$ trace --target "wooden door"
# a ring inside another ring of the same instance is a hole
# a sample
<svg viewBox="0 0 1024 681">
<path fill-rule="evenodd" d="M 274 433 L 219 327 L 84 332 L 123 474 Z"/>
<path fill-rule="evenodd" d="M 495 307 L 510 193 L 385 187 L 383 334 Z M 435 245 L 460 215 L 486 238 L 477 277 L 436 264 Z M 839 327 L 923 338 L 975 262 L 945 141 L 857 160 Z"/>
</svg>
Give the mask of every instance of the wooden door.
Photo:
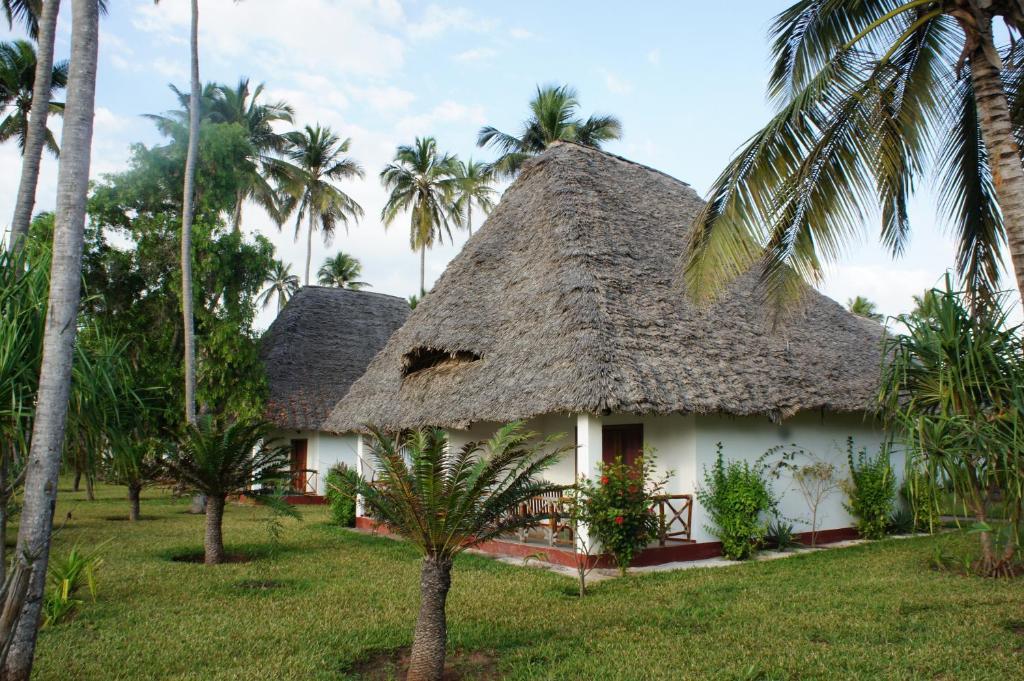
<svg viewBox="0 0 1024 681">
<path fill-rule="evenodd" d="M 292 480 L 291 484 L 294 491 L 300 493 L 306 493 L 306 476 L 308 443 L 308 439 L 293 439 L 291 442 L 291 472 Z"/>
<path fill-rule="evenodd" d="M 607 425 L 602 427 L 602 459 L 604 463 L 614 463 L 617 457 L 621 457 L 624 464 L 633 465 L 638 457 L 642 456 L 643 444 L 643 424 L 627 424 L 623 425 Z"/>
</svg>

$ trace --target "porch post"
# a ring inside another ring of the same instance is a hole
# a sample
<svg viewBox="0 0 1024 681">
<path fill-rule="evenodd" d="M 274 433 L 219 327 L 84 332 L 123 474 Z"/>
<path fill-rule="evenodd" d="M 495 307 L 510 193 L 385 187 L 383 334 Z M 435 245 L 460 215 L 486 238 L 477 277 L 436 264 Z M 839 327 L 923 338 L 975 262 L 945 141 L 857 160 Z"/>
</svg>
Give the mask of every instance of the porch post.
<svg viewBox="0 0 1024 681">
<path fill-rule="evenodd" d="M 603 445 L 602 438 L 602 424 L 600 418 L 589 414 L 578 414 L 577 419 L 577 426 L 576 471 L 577 480 L 581 477 L 596 478 L 600 472 L 598 464 L 601 462 Z M 586 526 L 580 526 L 578 530 L 576 550 L 582 553 L 590 540 Z M 593 546 L 592 553 L 599 551 L 599 547 Z"/>
<path fill-rule="evenodd" d="M 362 479 L 369 479 L 372 473 L 369 465 L 365 457 L 366 453 L 365 434 L 359 433 L 357 438 L 356 449 L 356 466 L 357 472 Z M 356 499 L 356 518 L 365 516 L 365 509 L 362 495 L 357 494 Z"/>
</svg>

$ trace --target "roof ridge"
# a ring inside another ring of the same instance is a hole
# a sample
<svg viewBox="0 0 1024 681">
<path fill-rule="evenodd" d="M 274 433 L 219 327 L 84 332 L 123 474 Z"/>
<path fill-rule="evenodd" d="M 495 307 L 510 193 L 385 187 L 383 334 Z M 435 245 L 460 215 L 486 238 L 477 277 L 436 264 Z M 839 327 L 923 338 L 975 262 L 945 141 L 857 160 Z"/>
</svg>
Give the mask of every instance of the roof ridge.
<svg viewBox="0 0 1024 681">
<path fill-rule="evenodd" d="M 635 166 L 641 169 L 664 177 L 676 183 L 696 191 L 692 185 L 661 170 L 600 148 L 582 144 L 577 142 L 560 140 L 557 140 L 548 145 L 547 149 L 528 161 L 533 161 L 542 157 L 549 153 L 550 150 L 563 146 L 570 147 L 587 152 L 591 152 L 611 158 L 629 165 Z"/>
<path fill-rule="evenodd" d="M 367 295 L 388 298 L 408 303 L 407 299 L 393 294 L 388 294 L 376 291 L 370 291 L 359 289 L 353 289 L 331 286 L 326 286 L 315 284 L 308 284 L 300 287 L 299 292 L 308 289 L 314 289 L 341 292 L 348 294 Z"/>
</svg>

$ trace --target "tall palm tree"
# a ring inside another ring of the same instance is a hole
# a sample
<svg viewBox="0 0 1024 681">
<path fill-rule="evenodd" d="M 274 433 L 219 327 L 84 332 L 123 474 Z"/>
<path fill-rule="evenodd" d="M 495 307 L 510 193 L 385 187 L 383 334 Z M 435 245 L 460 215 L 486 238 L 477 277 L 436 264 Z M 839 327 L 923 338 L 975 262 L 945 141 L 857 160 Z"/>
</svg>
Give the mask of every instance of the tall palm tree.
<svg viewBox="0 0 1024 681">
<path fill-rule="evenodd" d="M 58 479 L 71 384 L 72 363 L 81 285 L 81 264 L 93 125 L 98 44 L 98 0 L 72 0 L 71 52 L 67 99 L 61 142 L 62 156 L 58 173 L 53 252 L 37 405 L 33 428 L 16 554 L 20 574 L 30 574 L 24 588 L 9 589 L 3 612 L 21 611 L 19 617 L 4 620 L 5 631 L 0 631 L 0 642 L 12 641 L 1 677 L 17 681 L 28 681 L 32 665 L 48 562 Z"/>
<path fill-rule="evenodd" d="M 538 477 L 569 448 L 552 447 L 552 440 L 536 441 L 536 434 L 525 431 L 520 422 L 501 427 L 490 441 L 469 443 L 457 451 L 450 451 L 446 434 L 439 429 L 411 431 L 394 439 L 373 431 L 370 443 L 370 460 L 375 470 L 374 480 L 357 479 L 356 485 L 368 515 L 411 542 L 423 555 L 420 584 L 421 598 L 408 672 L 408 681 L 441 681 L 444 666 L 447 628 L 445 609 L 454 557 L 465 549 L 537 522 L 537 518 L 515 512 L 525 501 L 556 488 Z"/>
<path fill-rule="evenodd" d="M 23 151 L 22 169 L 11 228 L 9 247 L 12 251 L 19 249 L 28 231 L 34 205 L 42 152 L 48 137 L 47 118 L 50 108 L 49 98 L 52 87 L 55 37 L 60 0 L 42 0 L 41 8 L 35 0 L 3 0 L 5 10 L 9 20 L 18 17 L 29 23 L 30 34 L 37 39 L 36 64 L 32 90 L 37 95 L 33 97 L 28 117 L 29 124 Z"/>
<path fill-rule="evenodd" d="M 318 271 L 318 283 L 322 286 L 328 286 L 358 290 L 370 285 L 366 283 L 356 279 L 361 276 L 362 266 L 359 260 L 343 252 L 339 252 L 336 256 L 328 257 Z"/>
<path fill-rule="evenodd" d="M 981 0 L 800 0 L 775 18 L 772 28 L 774 63 L 768 89 L 778 113 L 749 140 L 712 186 L 707 203 L 694 228 L 686 261 L 686 277 L 694 296 L 708 297 L 741 272 L 758 264 L 764 290 L 780 307 L 801 296 L 802 280 L 820 281 L 824 262 L 835 260 L 863 225 L 870 204 L 879 206 L 881 242 L 896 256 L 906 249 L 911 229 L 906 205 L 916 184 L 929 170 L 936 177 L 940 211 L 957 234 L 956 267 L 976 296 L 987 297 L 998 284 L 1001 248 L 1008 243 L 1018 288 L 1024 290 L 1024 173 L 1019 142 L 1024 126 L 1024 47 L 1017 41 L 1000 51 L 993 37 L 998 21 L 1019 36 L 1024 18 L 1016 3 Z"/>
<path fill-rule="evenodd" d="M 198 0 L 191 0 L 190 43 L 190 82 L 188 143 L 184 173 L 181 236 L 182 301 L 185 387 L 184 394 L 184 411 L 186 423 L 195 425 L 196 419 L 196 355 L 194 327 L 192 265 L 192 243 L 191 236 L 195 205 L 195 180 L 199 149 L 201 88 L 199 68 L 198 36 L 199 14 Z"/>
<path fill-rule="evenodd" d="M 465 225 L 470 235 L 472 235 L 472 210 L 474 203 L 486 216 L 493 208 L 497 192 L 493 187 L 495 176 L 493 168 L 490 164 L 475 161 L 471 158 L 466 162 L 457 162 L 455 169 L 456 188 L 454 208 L 456 213 L 465 215 Z"/>
<path fill-rule="evenodd" d="M 401 212 L 408 210 L 410 214 L 410 244 L 412 249 L 420 251 L 420 296 L 425 295 L 425 251 L 443 238 L 446 233 L 451 240 L 451 224 L 460 225 L 462 217 L 452 208 L 457 188 L 457 158 L 448 154 L 439 155 L 435 138 L 431 137 L 417 138 L 412 146 L 403 145 L 398 147 L 393 161 L 380 174 L 382 184 L 390 193 L 381 214 L 385 228 L 389 227 Z"/>
<path fill-rule="evenodd" d="M 301 233 L 303 218 L 307 221 L 307 248 L 304 284 L 309 285 L 313 232 L 320 228 L 325 244 L 330 243 L 339 222 L 347 229 L 349 220 L 358 220 L 363 214 L 363 209 L 357 202 L 333 183 L 365 175 L 359 163 L 346 155 L 352 142 L 347 138 L 343 140 L 333 133 L 330 127 L 314 126 L 307 125 L 303 130 L 286 133 L 285 137 L 287 144 L 284 154 L 291 163 L 291 168 L 281 169 L 281 186 L 287 197 L 282 213 L 286 215 L 296 211 L 296 241 Z"/>
<path fill-rule="evenodd" d="M 273 265 L 263 281 L 266 287 L 260 294 L 257 300 L 265 309 L 273 298 L 277 298 L 277 311 L 279 312 L 301 286 L 298 277 L 290 272 L 290 265 L 276 259 Z"/>
<path fill-rule="evenodd" d="M 8 109 L 9 113 L 0 122 L 0 143 L 16 138 L 21 152 L 25 153 L 29 129 L 29 117 L 33 102 L 33 91 L 37 61 L 35 48 L 30 41 L 17 40 L 12 42 L 0 43 L 0 109 Z M 50 96 L 67 86 L 68 63 L 64 61 L 52 66 Z M 51 131 L 46 127 L 44 141 L 47 149 L 55 156 L 59 155 L 58 145 Z M 60 115 L 63 111 L 63 104 L 50 100 L 48 113 Z"/>
<path fill-rule="evenodd" d="M 523 122 L 518 136 L 502 132 L 491 126 L 485 126 L 479 131 L 477 144 L 481 147 L 490 146 L 497 149 L 501 155 L 494 165 L 496 171 L 503 176 L 514 176 L 528 158 L 542 152 L 554 141 L 567 141 L 598 148 L 605 142 L 620 139 L 622 135 L 621 122 L 613 116 L 603 115 L 591 116 L 584 120 L 578 116 L 579 102 L 576 90 L 568 85 L 537 86 L 536 94 L 529 104 L 531 116 Z"/>
<path fill-rule="evenodd" d="M 847 309 L 855 315 L 880 322 L 884 320 L 884 315 L 878 312 L 875 303 L 864 297 L 859 295 L 854 298 L 847 301 Z"/>
</svg>

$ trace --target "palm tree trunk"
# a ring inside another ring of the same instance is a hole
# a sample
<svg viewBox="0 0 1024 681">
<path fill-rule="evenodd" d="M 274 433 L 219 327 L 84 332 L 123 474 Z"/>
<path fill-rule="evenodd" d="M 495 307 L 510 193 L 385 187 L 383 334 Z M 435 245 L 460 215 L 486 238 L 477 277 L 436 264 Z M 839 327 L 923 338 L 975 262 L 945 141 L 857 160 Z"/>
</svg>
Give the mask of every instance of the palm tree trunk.
<svg viewBox="0 0 1024 681">
<path fill-rule="evenodd" d="M 315 222 L 312 209 L 310 209 L 308 230 L 306 262 L 305 267 L 305 285 L 309 286 L 310 280 L 311 255 L 312 247 L 312 240 Z"/>
<path fill-rule="evenodd" d="M 469 236 L 472 236 L 472 200 L 467 202 L 467 220 L 468 232 Z"/>
<path fill-rule="evenodd" d="M 410 658 L 407 681 L 441 681 L 444 669 L 447 636 L 445 606 L 451 582 L 451 560 L 429 556 L 424 558 L 421 570 L 421 603 Z"/>
<path fill-rule="evenodd" d="M 182 217 L 181 248 L 182 290 L 182 309 L 184 330 L 185 410 L 186 423 L 195 425 L 196 420 L 196 381 L 192 278 L 192 254 L 191 233 L 194 216 L 195 179 L 199 138 L 200 90 L 198 48 L 198 0 L 191 0 L 191 86 L 189 110 L 189 139 L 185 166 Z"/>
<path fill-rule="evenodd" d="M 11 648 L 1 677 L 8 681 L 28 681 L 31 671 L 46 577 L 61 455 L 70 388 L 77 315 L 80 298 L 82 249 L 93 127 L 98 40 L 98 3 L 94 0 L 72 0 L 71 59 L 61 145 L 62 152 L 58 175 L 52 264 L 37 404 L 29 455 L 17 549 L 18 561 L 24 565 L 30 562 L 32 570 L 24 603 L 17 621 Z M 4 640 L 6 632 L 0 631 L 0 640 Z"/>
<path fill-rule="evenodd" d="M 96 500 L 94 487 L 95 483 L 95 479 L 88 471 L 85 475 L 86 485 L 86 497 L 87 501 L 94 501 Z"/>
<path fill-rule="evenodd" d="M 140 507 L 141 485 L 135 484 L 129 484 L 128 488 L 129 510 L 129 520 L 134 522 L 140 520 Z"/>
<path fill-rule="evenodd" d="M 222 525 L 225 502 L 225 496 L 209 495 L 207 499 L 206 516 L 206 526 L 204 544 L 204 563 L 210 565 L 219 564 L 224 561 L 224 550 L 222 534 Z"/>
<path fill-rule="evenodd" d="M 242 223 L 242 208 L 245 198 L 245 194 L 241 189 L 236 192 L 235 204 L 232 218 L 233 226 L 235 232 L 240 232 Z"/>
<path fill-rule="evenodd" d="M 80 491 L 80 485 L 82 477 L 82 470 L 76 470 L 74 475 L 73 484 L 73 489 L 72 491 L 76 492 Z"/>
<path fill-rule="evenodd" d="M 421 299 L 425 296 L 425 252 L 426 248 L 425 244 L 421 244 L 420 249 L 420 281 L 421 291 L 420 295 Z"/>
<path fill-rule="evenodd" d="M 980 46 L 970 55 L 971 76 L 982 136 L 988 153 L 995 191 L 1002 214 L 1011 259 L 1018 288 L 1024 299 L 1024 167 L 1021 162 L 1020 150 L 1014 138 L 1006 94 L 1002 82 L 999 68 L 985 56 L 984 44 L 987 43 L 994 54 L 990 26 L 983 33 Z"/>
<path fill-rule="evenodd" d="M 22 170 L 11 229 L 9 249 L 12 253 L 19 250 L 28 231 L 34 206 L 42 154 L 47 134 L 47 118 L 50 104 L 55 36 L 60 0 L 43 0 L 38 29 L 37 51 L 32 100 L 22 164 Z"/>
</svg>

